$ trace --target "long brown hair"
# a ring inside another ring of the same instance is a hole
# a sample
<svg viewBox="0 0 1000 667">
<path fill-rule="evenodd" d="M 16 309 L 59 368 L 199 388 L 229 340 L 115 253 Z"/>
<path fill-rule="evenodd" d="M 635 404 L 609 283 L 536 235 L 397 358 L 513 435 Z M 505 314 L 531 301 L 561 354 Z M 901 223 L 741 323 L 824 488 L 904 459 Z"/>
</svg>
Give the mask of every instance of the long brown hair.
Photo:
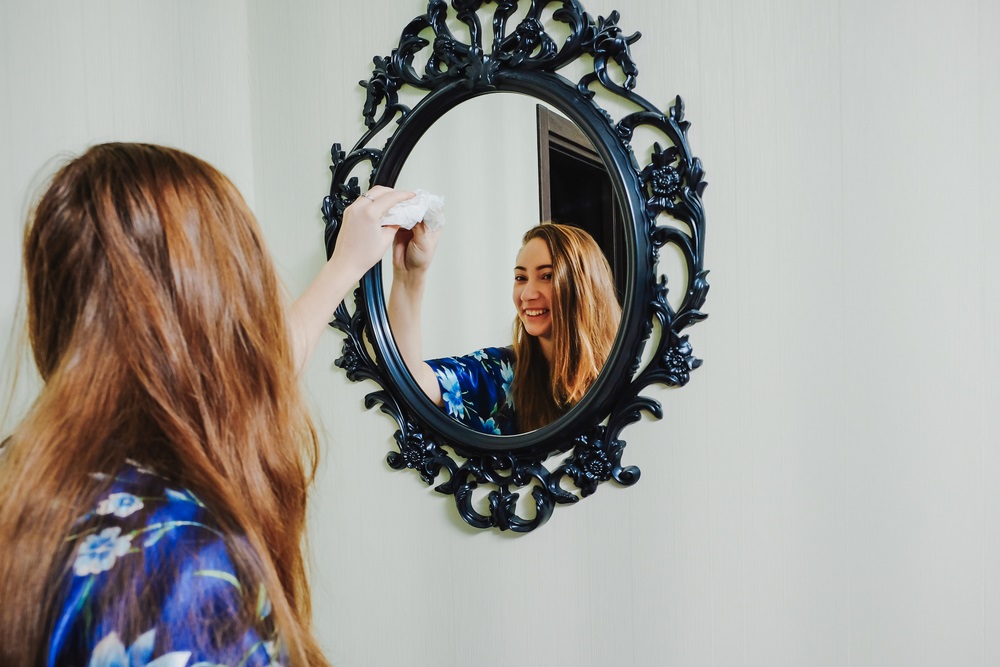
<svg viewBox="0 0 1000 667">
<path fill-rule="evenodd" d="M 600 247 L 587 232 L 574 226 L 552 223 L 543 223 L 528 230 L 523 236 L 522 245 L 538 237 L 546 243 L 552 259 L 552 363 L 546 361 L 537 338 L 528 334 L 518 317 L 514 320 L 513 344 L 516 362 L 512 390 L 518 427 L 521 431 L 529 431 L 550 423 L 579 401 L 596 379 L 609 355 L 618 331 L 621 314 L 610 267 Z"/>
<path fill-rule="evenodd" d="M 0 454 L 0 591 L 0 664 L 39 664 L 44 658 L 49 622 L 65 560 L 63 542 L 73 521 L 92 505 L 98 491 L 90 472 L 115 472 L 128 458 L 163 471 L 199 495 L 215 513 L 223 527 L 246 538 L 228 543 L 238 575 L 263 581 L 271 600 L 275 621 L 293 665 L 326 664 L 311 633 L 311 611 L 303 553 L 307 488 L 314 475 L 318 449 L 315 431 L 298 392 L 280 285 L 253 215 L 232 183 L 207 163 L 175 149 L 139 144 L 106 144 L 93 147 L 60 169 L 30 216 L 23 247 L 28 309 L 28 335 L 44 387 Z"/>
</svg>

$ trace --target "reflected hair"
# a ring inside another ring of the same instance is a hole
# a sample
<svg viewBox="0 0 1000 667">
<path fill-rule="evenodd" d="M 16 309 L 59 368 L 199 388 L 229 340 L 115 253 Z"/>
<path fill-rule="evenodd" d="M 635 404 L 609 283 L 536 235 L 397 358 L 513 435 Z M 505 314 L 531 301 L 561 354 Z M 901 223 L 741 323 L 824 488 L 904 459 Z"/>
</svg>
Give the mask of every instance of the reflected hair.
<svg viewBox="0 0 1000 667">
<path fill-rule="evenodd" d="M 71 563 L 65 541 L 74 520 L 93 506 L 102 488 L 88 473 L 114 473 L 130 460 L 161 472 L 198 495 L 221 523 L 239 580 L 263 582 L 271 600 L 275 623 L 293 665 L 326 665 L 311 631 L 311 610 L 303 553 L 307 490 L 314 476 L 318 450 L 316 433 L 299 393 L 284 309 L 284 296 L 255 219 L 233 183 L 207 163 L 182 151 L 153 145 L 116 143 L 94 146 L 58 170 L 29 217 L 23 242 L 28 338 L 44 387 L 0 454 L 0 543 L 6 546 L 0 562 L 0 664 L 42 664 L 62 577 Z M 118 590 L 124 598 L 116 614 L 145 613 L 134 591 Z M 222 619 L 204 632 L 214 636 L 233 631 L 232 622 Z M 141 556 L 131 566 L 142 572 Z"/>
<path fill-rule="evenodd" d="M 610 267 L 602 249 L 587 232 L 574 226 L 554 223 L 543 223 L 528 230 L 523 236 L 522 246 L 536 238 L 545 241 L 551 256 L 553 269 L 551 314 L 552 324 L 552 362 L 546 360 L 537 339 L 526 331 L 519 317 L 514 319 L 513 344 L 516 362 L 512 390 L 519 429 L 524 432 L 539 428 L 555 420 L 580 400 L 597 378 L 610 353 L 619 327 L 621 312 Z"/>
</svg>

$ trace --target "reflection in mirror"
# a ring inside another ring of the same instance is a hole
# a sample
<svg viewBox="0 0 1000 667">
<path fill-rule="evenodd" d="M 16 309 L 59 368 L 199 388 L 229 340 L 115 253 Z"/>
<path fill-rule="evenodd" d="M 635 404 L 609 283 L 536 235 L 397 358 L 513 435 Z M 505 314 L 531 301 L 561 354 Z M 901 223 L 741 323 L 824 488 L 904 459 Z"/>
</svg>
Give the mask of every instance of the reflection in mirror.
<svg viewBox="0 0 1000 667">
<path fill-rule="evenodd" d="M 428 129 L 408 156 L 394 186 L 410 190 L 419 188 L 444 197 L 446 222 L 427 281 L 423 309 L 423 353 L 428 359 L 469 352 L 480 347 L 509 344 L 514 313 L 510 288 L 511 271 L 525 231 L 538 222 L 537 150 L 535 145 L 534 100 L 523 95 L 509 93 L 480 96 L 467 101 L 446 113 Z M 391 295 L 392 262 L 382 262 L 383 284 Z M 448 321 L 447 328 L 437 325 Z"/>
<path fill-rule="evenodd" d="M 587 231 L 602 248 L 615 276 L 619 302 L 624 292 L 627 259 L 624 210 L 614 191 L 610 174 L 593 145 L 583 132 L 568 119 L 539 103 L 536 107 L 537 117 L 539 188 L 541 219 L 578 226 Z"/>
<path fill-rule="evenodd" d="M 567 119 L 533 99 L 515 94 L 493 94 L 469 100 L 449 112 L 424 135 L 407 159 L 395 186 L 407 189 L 423 189 L 445 197 L 447 224 L 442 232 L 430 234 L 420 226 L 411 234 L 402 231 L 392 261 L 383 262 L 383 281 L 388 293 L 388 311 L 394 338 L 412 375 L 426 395 L 453 418 L 469 428 L 492 434 L 514 434 L 547 425 L 581 399 L 604 365 L 618 330 L 621 309 L 607 258 L 614 262 L 617 239 L 624 236 L 621 213 L 603 216 L 613 208 L 610 179 L 586 136 Z M 543 218 L 587 228 L 589 234 L 556 226 L 540 231 L 522 247 L 523 234 L 538 223 Z M 430 337 L 425 332 L 441 330 L 440 322 L 447 322 L 446 334 Z M 513 410 L 512 382 L 523 402 Z M 531 364 L 515 364 L 515 358 L 533 360 Z M 607 241 L 603 250 L 591 236 Z M 440 171 L 440 164 L 455 165 L 451 170 Z M 551 313 L 567 313 L 561 321 Z"/>
</svg>

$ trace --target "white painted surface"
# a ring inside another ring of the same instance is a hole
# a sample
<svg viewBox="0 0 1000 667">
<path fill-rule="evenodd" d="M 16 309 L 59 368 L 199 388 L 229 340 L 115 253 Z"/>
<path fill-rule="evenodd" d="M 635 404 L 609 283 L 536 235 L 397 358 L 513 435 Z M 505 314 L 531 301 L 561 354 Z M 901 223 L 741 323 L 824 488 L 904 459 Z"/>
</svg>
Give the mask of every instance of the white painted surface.
<svg viewBox="0 0 1000 667">
<path fill-rule="evenodd" d="M 350 384 L 333 364 L 341 344 L 334 332 L 323 340 L 306 380 L 328 443 L 311 513 L 316 625 L 332 660 L 341 667 L 538 664 L 787 666 L 994 665 L 1000 661 L 1000 433 L 993 407 L 1000 402 L 1000 274 L 991 252 L 1000 245 L 1000 129 L 1000 7 L 986 0 L 953 3 L 759 0 L 662 3 L 600 0 L 585 3 L 594 16 L 619 8 L 625 30 L 645 33 L 633 48 L 642 95 L 664 106 L 679 92 L 686 101 L 693 145 L 708 169 L 710 319 L 690 332 L 705 365 L 682 392 L 653 391 L 665 404 L 666 419 L 628 428 L 626 459 L 644 470 L 638 486 L 625 490 L 606 485 L 577 507 L 559 507 L 544 529 L 524 537 L 472 531 L 457 520 L 451 501 L 383 463 L 393 429 L 388 417 L 361 408 L 368 387 Z M 300 291 L 323 260 L 320 203 L 329 186 L 328 147 L 336 140 L 348 147 L 361 133 L 362 90 L 374 54 L 388 54 L 405 23 L 425 8 L 418 0 L 274 3 L 35 2 L 0 1 L 0 330 L 6 338 L 16 301 L 21 223 L 31 191 L 54 157 L 105 139 L 146 140 L 177 145 L 212 161 L 235 180 L 257 212 L 291 293 Z M 470 310 L 473 294 L 454 299 Z"/>
</svg>

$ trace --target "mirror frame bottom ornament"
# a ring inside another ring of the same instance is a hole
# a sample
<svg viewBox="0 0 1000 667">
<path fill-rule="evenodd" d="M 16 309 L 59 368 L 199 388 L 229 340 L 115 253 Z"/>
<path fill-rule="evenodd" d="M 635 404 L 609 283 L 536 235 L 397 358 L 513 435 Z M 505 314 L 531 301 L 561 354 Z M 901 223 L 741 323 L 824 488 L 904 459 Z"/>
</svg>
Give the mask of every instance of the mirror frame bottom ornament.
<svg viewBox="0 0 1000 667">
<path fill-rule="evenodd" d="M 344 209 L 362 193 L 356 178 L 349 175 L 362 162 L 371 165 L 370 185 L 393 185 L 410 151 L 436 118 L 467 99 L 494 92 L 523 93 L 553 105 L 583 129 L 602 157 L 626 214 L 627 270 L 621 329 L 604 370 L 583 399 L 558 421 L 536 431 L 512 436 L 496 436 L 475 432 L 451 420 L 427 399 L 411 377 L 390 333 L 379 266 L 368 273 L 356 291 L 353 314 L 342 302 L 331 325 L 346 334 L 342 357 L 336 361 L 352 381 L 372 380 L 382 388 L 365 396 L 366 408 L 378 407 L 396 421 L 395 444 L 386 461 L 394 469 L 414 468 L 429 485 L 445 470 L 449 477 L 434 490 L 454 496 L 460 516 L 472 527 L 528 532 L 547 522 L 556 504 L 570 504 L 595 492 L 599 484 L 610 479 L 628 487 L 640 478 L 638 467 L 622 465 L 624 427 L 639 420 L 643 411 L 658 419 L 663 416 L 659 401 L 639 395 L 649 385 L 683 386 L 700 363 L 682 329 L 707 317 L 701 310 L 709 287 L 704 266 L 705 217 L 701 197 L 706 184 L 700 160 L 690 153 L 683 103 L 678 96 L 666 115 L 633 91 L 638 71 L 628 48 L 641 34 L 624 35 L 618 26 L 619 12 L 593 20 L 576 0 L 534 0 L 512 31 L 507 22 L 517 9 L 518 0 L 497 0 L 493 20 L 492 52 L 483 49 L 483 29 L 477 11 L 492 0 L 453 0 L 454 18 L 469 28 L 470 44 L 459 41 L 448 27 L 449 7 L 444 0 L 430 0 L 426 13 L 413 19 L 402 31 L 398 47 L 387 57 L 375 57 L 363 111 L 367 130 L 349 154 L 333 144 L 331 190 L 322 207 L 328 256 L 332 254 Z M 657 278 L 658 252 L 664 245 L 674 245 L 687 267 L 682 299 L 676 310 L 667 302 L 667 277 Z M 639 169 L 629 141 L 638 127 L 650 128 L 666 138 L 667 149 L 655 143 L 647 165 Z M 602 95 L 612 94 L 637 109 L 616 122 L 597 102 L 594 83 Z M 574 84 L 557 71 L 584 56 L 592 59 L 594 68 Z M 564 23 L 570 34 L 560 46 L 545 27 L 542 12 L 551 4 L 557 5 L 547 21 Z M 519 516 L 516 489 L 531 485 L 535 516 Z M 400 103 L 398 92 L 404 85 L 427 92 L 412 109 Z M 489 513 L 476 510 L 472 491 L 484 483 L 496 487 L 488 493 Z M 382 149 L 368 147 L 373 138 L 394 120 L 399 124 Z M 639 368 L 655 322 L 659 337 L 646 365 Z M 430 45 L 422 74 L 414 69 L 414 57 Z M 545 464 L 550 454 L 569 452 L 551 471 Z M 567 478 L 579 489 L 579 496 L 562 486 Z"/>
</svg>

